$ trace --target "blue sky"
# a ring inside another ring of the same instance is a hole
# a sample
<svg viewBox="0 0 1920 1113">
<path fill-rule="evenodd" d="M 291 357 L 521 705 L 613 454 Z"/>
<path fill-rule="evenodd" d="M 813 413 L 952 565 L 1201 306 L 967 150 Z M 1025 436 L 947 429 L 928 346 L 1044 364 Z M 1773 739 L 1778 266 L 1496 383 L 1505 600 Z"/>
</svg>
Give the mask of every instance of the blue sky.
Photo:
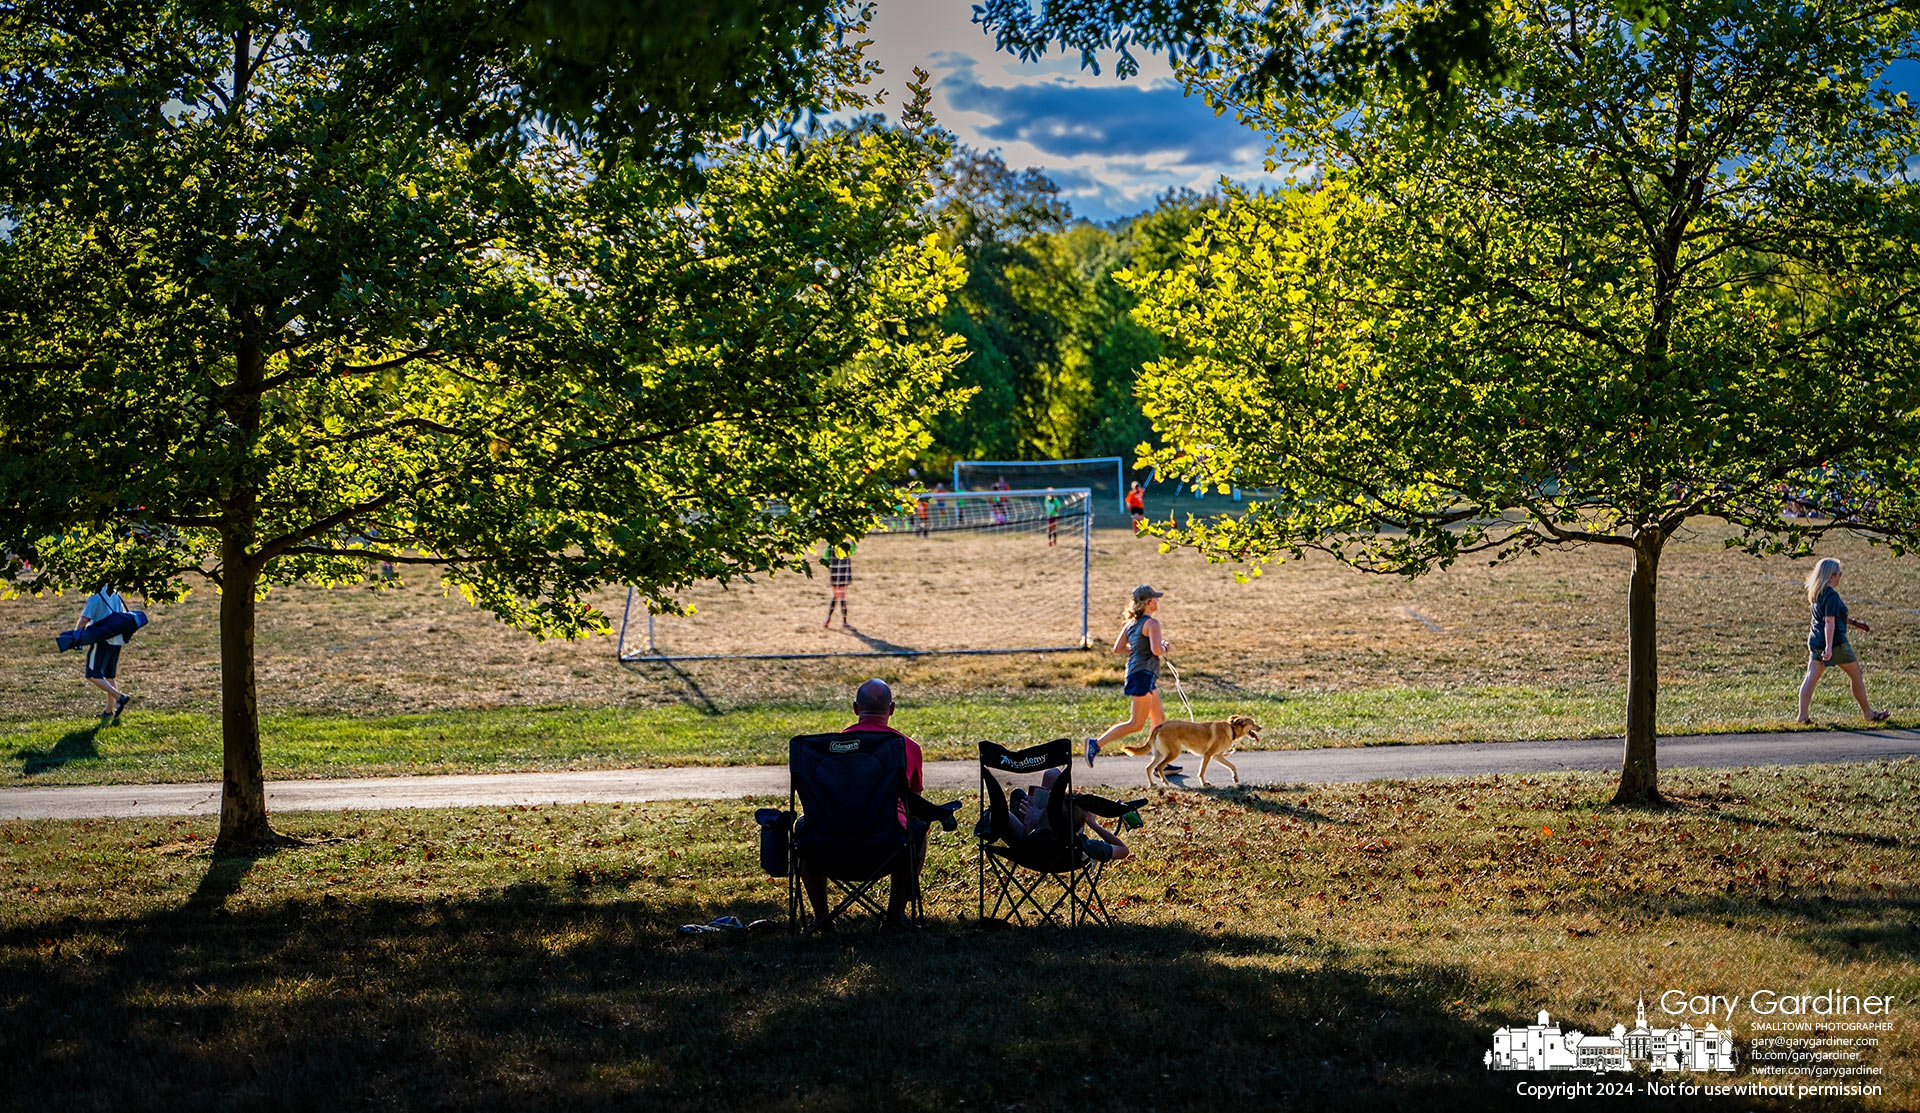
<svg viewBox="0 0 1920 1113">
<path fill-rule="evenodd" d="M 1244 184 L 1261 184 L 1278 178 L 1264 170 L 1265 141 L 1227 117 L 1216 117 L 1201 99 L 1186 96 L 1162 58 L 1141 57 L 1142 74 L 1125 82 L 1113 77 L 1110 58 L 1097 76 L 1080 68 L 1078 56 L 1054 55 L 1031 65 L 996 50 L 991 38 L 972 22 L 971 0 L 879 0 L 871 33 L 891 104 L 897 104 L 914 65 L 927 69 L 934 77 L 934 115 L 970 146 L 1000 150 L 1011 166 L 1039 166 L 1057 182 L 1076 213 L 1097 221 L 1138 212 L 1169 188 L 1211 189 L 1223 175 Z M 1898 65 L 1894 83 L 1920 98 L 1920 64 Z"/>
<path fill-rule="evenodd" d="M 1149 208 L 1155 196 L 1171 188 L 1212 189 L 1223 175 L 1250 184 L 1274 179 L 1264 171 L 1265 140 L 1226 117 L 1216 117 L 1200 99 L 1187 97 L 1162 59 L 1141 57 L 1142 74 L 1122 82 L 1113 76 L 1110 59 L 1098 76 L 1082 70 L 1077 56 L 1054 55 L 1031 65 L 996 50 L 991 38 L 973 23 L 970 0 L 880 0 L 871 30 L 874 56 L 884 68 L 890 104 L 896 104 L 915 64 L 934 75 L 934 115 L 970 146 L 999 150 L 1014 167 L 1037 166 L 1058 182 L 1076 214 L 1100 221 Z"/>
</svg>

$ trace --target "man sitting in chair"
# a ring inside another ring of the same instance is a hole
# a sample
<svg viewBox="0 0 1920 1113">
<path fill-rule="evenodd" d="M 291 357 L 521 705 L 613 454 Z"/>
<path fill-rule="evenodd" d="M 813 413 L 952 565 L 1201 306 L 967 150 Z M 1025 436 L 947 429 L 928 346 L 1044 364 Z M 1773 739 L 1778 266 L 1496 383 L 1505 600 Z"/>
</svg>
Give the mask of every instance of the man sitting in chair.
<svg viewBox="0 0 1920 1113">
<path fill-rule="evenodd" d="M 908 791 L 916 796 L 923 793 L 923 760 L 921 748 L 915 740 L 891 726 L 889 720 L 896 708 L 889 686 L 881 679 L 869 679 L 858 688 L 852 705 L 857 718 L 844 732 L 879 732 L 898 735 L 904 742 Z M 910 832 L 911 864 L 896 871 L 890 879 L 887 922 L 892 926 L 907 926 L 906 907 L 919 886 L 919 874 L 924 863 L 929 824 L 925 819 L 909 817 L 904 801 L 900 809 L 900 822 Z M 799 865 L 800 878 L 823 929 L 831 925 L 827 917 L 832 907 L 828 900 L 825 876 L 802 856 Z"/>
</svg>

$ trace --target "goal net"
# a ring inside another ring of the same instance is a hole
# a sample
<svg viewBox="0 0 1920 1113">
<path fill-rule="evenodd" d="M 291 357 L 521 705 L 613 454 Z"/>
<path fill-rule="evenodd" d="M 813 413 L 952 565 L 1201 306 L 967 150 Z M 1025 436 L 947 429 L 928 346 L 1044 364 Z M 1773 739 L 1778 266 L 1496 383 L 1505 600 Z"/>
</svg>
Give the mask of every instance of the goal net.
<svg viewBox="0 0 1920 1113">
<path fill-rule="evenodd" d="M 812 575 L 784 573 L 693 585 L 675 601 L 692 609 L 688 615 L 653 615 L 630 593 L 620 632 L 620 658 L 627 661 L 996 653 L 1077 650 L 1086 646 L 1092 493 L 1084 488 L 920 493 L 856 542 L 836 576 L 833 545 L 814 553 Z M 844 579 L 844 611 L 835 608 L 831 627 L 823 626 L 835 594 L 834 579 Z"/>
<path fill-rule="evenodd" d="M 1027 461 L 962 460 L 954 463 L 952 483 L 955 491 L 977 491 L 1002 486 L 1024 489 L 1061 488 L 1085 488 L 1090 491 L 1096 524 L 1112 524 L 1129 520 L 1123 500 L 1127 489 L 1124 460 L 1120 457 Z"/>
</svg>

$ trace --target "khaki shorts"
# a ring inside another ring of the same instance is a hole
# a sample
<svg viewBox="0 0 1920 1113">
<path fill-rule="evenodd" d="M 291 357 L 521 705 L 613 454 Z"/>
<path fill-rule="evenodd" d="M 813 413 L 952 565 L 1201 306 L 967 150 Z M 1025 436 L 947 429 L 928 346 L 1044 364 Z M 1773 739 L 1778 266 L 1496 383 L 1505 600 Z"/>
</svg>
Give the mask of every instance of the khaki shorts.
<svg viewBox="0 0 1920 1113">
<path fill-rule="evenodd" d="M 1859 658 L 1848 640 L 1842 640 L 1833 646 L 1831 658 L 1823 660 L 1819 651 L 1810 648 L 1810 660 L 1830 667 L 1858 663 Z"/>
</svg>

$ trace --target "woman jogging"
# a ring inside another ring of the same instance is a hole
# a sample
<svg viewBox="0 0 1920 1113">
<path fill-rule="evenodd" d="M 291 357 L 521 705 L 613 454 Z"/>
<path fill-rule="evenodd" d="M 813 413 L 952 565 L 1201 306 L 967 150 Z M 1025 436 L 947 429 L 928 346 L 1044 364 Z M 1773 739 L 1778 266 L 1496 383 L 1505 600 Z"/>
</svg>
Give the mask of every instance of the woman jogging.
<svg viewBox="0 0 1920 1113">
<path fill-rule="evenodd" d="M 1157 726 L 1167 719 L 1157 687 L 1157 673 L 1167 645 L 1157 613 L 1159 599 L 1163 593 L 1146 584 L 1135 588 L 1125 615 L 1126 623 L 1115 642 L 1111 652 L 1127 654 L 1128 660 L 1124 691 L 1131 699 L 1131 718 L 1111 726 L 1097 739 L 1088 739 L 1085 748 L 1086 761 L 1091 765 L 1104 746 L 1148 726 Z"/>
<path fill-rule="evenodd" d="M 1809 712 L 1814 690 L 1828 665 L 1837 665 L 1848 675 L 1853 696 L 1867 722 L 1879 722 L 1889 718 L 1890 711 L 1873 709 L 1869 703 L 1860 662 L 1848 639 L 1848 626 L 1870 633 L 1869 625 L 1848 619 L 1848 609 L 1836 590 L 1842 571 L 1840 562 L 1833 558 L 1822 558 L 1806 579 L 1811 618 L 1808 668 L 1799 693 L 1798 723 L 1811 723 Z"/>
</svg>

